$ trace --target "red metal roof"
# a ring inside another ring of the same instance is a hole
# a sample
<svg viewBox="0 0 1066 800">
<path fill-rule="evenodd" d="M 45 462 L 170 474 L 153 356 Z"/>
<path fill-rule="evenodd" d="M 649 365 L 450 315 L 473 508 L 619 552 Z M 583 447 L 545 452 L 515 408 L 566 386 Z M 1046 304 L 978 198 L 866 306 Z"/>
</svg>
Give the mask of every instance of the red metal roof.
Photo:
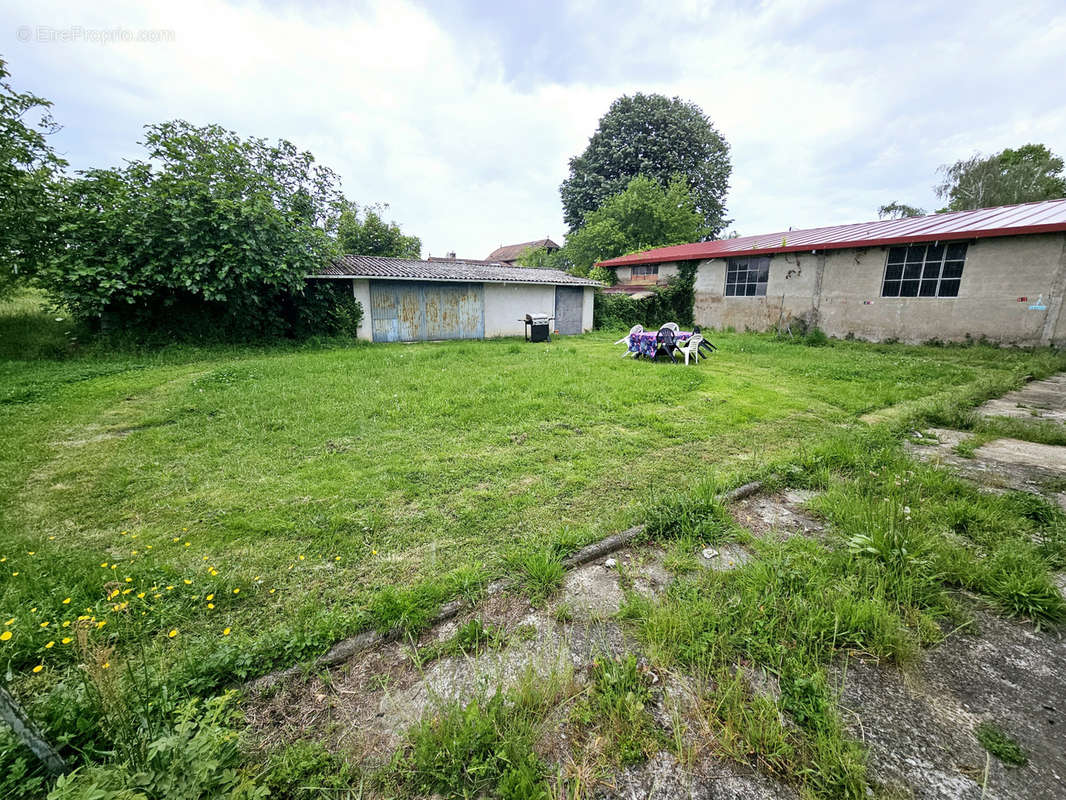
<svg viewBox="0 0 1066 800">
<path fill-rule="evenodd" d="M 888 245 L 922 241 L 939 241 L 1066 231 L 1066 199 L 1061 199 L 984 209 L 801 230 L 797 230 L 657 248 L 599 262 L 600 266 L 608 267 L 737 256 Z"/>
</svg>

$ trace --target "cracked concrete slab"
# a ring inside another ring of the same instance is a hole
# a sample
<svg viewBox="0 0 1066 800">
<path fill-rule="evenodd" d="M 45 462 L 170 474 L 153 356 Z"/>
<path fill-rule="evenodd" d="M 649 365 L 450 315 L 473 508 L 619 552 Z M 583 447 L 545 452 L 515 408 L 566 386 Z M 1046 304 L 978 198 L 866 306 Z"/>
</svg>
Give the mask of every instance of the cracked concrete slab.
<svg viewBox="0 0 1066 800">
<path fill-rule="evenodd" d="M 817 493 L 801 489 L 789 489 L 782 492 L 766 495 L 762 494 L 754 495 L 731 506 L 731 513 L 738 524 L 759 536 L 786 539 L 796 535 L 810 536 L 821 532 L 824 526 L 820 521 L 804 508 L 804 504 L 815 497 Z"/>
<path fill-rule="evenodd" d="M 1007 438 L 993 440 L 976 449 L 972 458 L 965 457 L 954 451 L 958 445 L 972 436 L 968 432 L 933 427 L 927 432 L 936 438 L 936 444 L 906 442 L 906 452 L 917 458 L 934 464 L 951 466 L 965 477 L 989 489 L 1002 491 L 1009 489 L 1040 493 L 1045 485 L 1066 480 L 1066 447 L 1047 445 Z"/>
<path fill-rule="evenodd" d="M 1066 374 L 1058 374 L 1043 380 L 1030 382 L 1019 390 L 1008 393 L 1002 397 L 988 401 L 977 409 L 978 414 L 985 417 L 1000 416 L 1030 420 L 1045 420 L 1066 425 Z"/>
</svg>

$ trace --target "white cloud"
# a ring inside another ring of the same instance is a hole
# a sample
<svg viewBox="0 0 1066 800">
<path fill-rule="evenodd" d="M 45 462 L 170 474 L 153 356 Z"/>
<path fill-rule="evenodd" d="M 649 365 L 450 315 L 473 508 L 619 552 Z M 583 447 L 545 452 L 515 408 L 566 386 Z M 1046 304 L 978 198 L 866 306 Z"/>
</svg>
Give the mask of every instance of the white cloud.
<svg viewBox="0 0 1066 800">
<path fill-rule="evenodd" d="M 460 1 L 445 17 L 408 2 L 373 0 L 357 8 L 280 6 L 200 0 L 154 6 L 122 0 L 72 7 L 47 2 L 9 3 L 3 51 L 16 84 L 56 100 L 55 116 L 67 126 L 58 140 L 75 167 L 108 165 L 135 154 L 141 124 L 178 117 L 222 124 L 245 135 L 289 138 L 340 172 L 349 197 L 361 202 L 387 201 L 405 229 L 422 236 L 426 252 L 482 257 L 498 244 L 564 233 L 557 191 L 569 157 L 581 151 L 611 99 L 627 91 L 650 90 L 691 99 L 703 107 L 733 146 L 734 173 L 728 205 L 739 229 L 744 233 L 869 219 L 879 204 L 894 199 L 932 207 L 936 164 L 1034 139 L 1066 151 L 1066 115 L 1061 77 L 1066 71 L 1066 15 L 1050 0 L 1004 8 L 990 1 L 916 7 L 830 2 L 741 4 L 655 3 L 630 8 L 588 0 L 548 18 L 529 51 L 490 37 L 493 28 Z M 18 25 L 174 30 L 171 43 L 22 43 L 15 38 Z M 489 19 L 498 31 L 528 24 L 524 19 Z"/>
</svg>

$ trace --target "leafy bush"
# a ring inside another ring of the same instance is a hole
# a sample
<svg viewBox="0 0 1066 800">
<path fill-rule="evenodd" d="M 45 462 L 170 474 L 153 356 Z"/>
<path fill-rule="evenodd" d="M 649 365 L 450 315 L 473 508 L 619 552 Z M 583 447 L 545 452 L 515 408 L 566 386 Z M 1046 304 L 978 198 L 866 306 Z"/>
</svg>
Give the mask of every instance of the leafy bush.
<svg viewBox="0 0 1066 800">
<path fill-rule="evenodd" d="M 122 168 L 88 170 L 62 184 L 59 234 L 65 246 L 57 248 L 38 276 L 53 298 L 84 320 L 102 315 L 105 325 L 145 328 L 221 330 L 237 334 L 277 335 L 302 316 L 299 299 L 304 296 L 305 275 L 316 273 L 336 247 L 328 232 L 343 201 L 337 176 L 286 140 L 272 145 L 261 139 L 244 139 L 216 125 L 197 127 L 181 120 L 148 126 L 145 140 L 147 160 L 129 162 Z M 311 290 L 311 307 L 315 306 L 316 290 Z"/>
<path fill-rule="evenodd" d="M 214 798 L 227 798 L 231 800 L 254 800 L 268 796 L 268 788 L 259 786 L 239 768 L 240 758 L 236 733 L 231 727 L 234 713 L 231 707 L 233 694 L 225 694 L 202 703 L 191 700 L 179 709 L 172 727 L 149 744 L 147 762 L 140 767 L 124 762 L 84 767 L 59 778 L 47 800 L 148 800 L 153 797 L 171 800 L 208 800 Z"/>
<path fill-rule="evenodd" d="M 694 320 L 694 285 L 697 268 L 696 262 L 682 262 L 679 267 L 679 273 L 669 279 L 666 286 L 653 288 L 651 297 L 637 299 L 625 294 L 605 294 L 597 290 L 594 300 L 594 326 L 599 329 L 626 329 L 638 323 L 649 329 L 655 329 L 664 322 L 673 321 L 682 326 L 691 326 Z"/>
</svg>

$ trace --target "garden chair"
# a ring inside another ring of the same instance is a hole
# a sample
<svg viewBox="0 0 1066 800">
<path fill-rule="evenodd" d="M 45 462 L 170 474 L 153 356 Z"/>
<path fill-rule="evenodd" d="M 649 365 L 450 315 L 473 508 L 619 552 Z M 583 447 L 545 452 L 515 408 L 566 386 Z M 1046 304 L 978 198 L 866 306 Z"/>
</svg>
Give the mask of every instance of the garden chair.
<svg viewBox="0 0 1066 800">
<path fill-rule="evenodd" d="M 708 355 L 712 353 L 718 349 L 713 343 L 706 339 L 702 338 L 701 329 L 699 326 L 693 326 L 693 334 L 701 334 L 701 340 L 700 347 L 706 348 L 707 354 Z"/>
<path fill-rule="evenodd" d="M 688 366 L 690 354 L 698 365 L 699 357 L 699 346 L 704 341 L 702 335 L 698 333 L 694 333 L 689 339 L 676 345 L 677 349 L 684 354 L 685 365 Z"/>
<path fill-rule="evenodd" d="M 667 322 L 660 326 L 660 329 L 667 328 L 671 329 L 675 334 L 679 332 L 680 328 L 678 324 L 674 322 Z"/>
<path fill-rule="evenodd" d="M 675 337 L 673 329 L 663 326 L 658 332 L 656 338 L 656 347 L 655 354 L 657 356 L 660 349 L 665 350 L 672 362 L 676 363 L 677 359 L 673 356 L 673 351 L 678 348 L 677 341 Z"/>
<path fill-rule="evenodd" d="M 632 337 L 643 333 L 643 327 L 638 324 L 632 327 L 628 335 L 613 344 L 627 344 L 627 349 L 621 358 L 624 358 L 632 353 L 632 354 L 636 355 L 636 353 L 630 350 L 632 343 Z"/>
</svg>

